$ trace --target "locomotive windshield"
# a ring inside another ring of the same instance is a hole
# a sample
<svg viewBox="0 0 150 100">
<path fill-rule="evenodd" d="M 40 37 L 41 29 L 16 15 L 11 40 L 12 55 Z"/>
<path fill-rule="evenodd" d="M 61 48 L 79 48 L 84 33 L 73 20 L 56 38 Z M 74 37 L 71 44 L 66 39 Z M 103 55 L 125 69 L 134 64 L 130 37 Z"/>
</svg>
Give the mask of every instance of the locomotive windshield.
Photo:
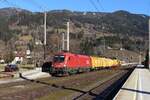
<svg viewBox="0 0 150 100">
<path fill-rule="evenodd" d="M 64 62 L 65 56 L 63 55 L 57 55 L 56 57 L 55 55 L 53 61 L 56 62 Z"/>
</svg>

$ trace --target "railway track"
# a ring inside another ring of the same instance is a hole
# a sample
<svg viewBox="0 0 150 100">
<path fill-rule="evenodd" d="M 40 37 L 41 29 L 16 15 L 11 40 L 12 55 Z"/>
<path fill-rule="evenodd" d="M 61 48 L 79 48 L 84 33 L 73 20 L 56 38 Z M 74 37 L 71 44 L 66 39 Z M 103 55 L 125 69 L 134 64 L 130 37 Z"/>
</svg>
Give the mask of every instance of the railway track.
<svg viewBox="0 0 150 100">
<path fill-rule="evenodd" d="M 74 98 L 71 99 L 76 100 L 93 100 L 91 99 L 96 100 L 111 100 L 115 95 L 126 80 L 132 72 L 134 70 L 134 66 L 133 68 L 128 71 L 127 71 L 123 73 L 122 72 L 118 73 L 110 78 L 103 82 L 101 82 L 96 86 L 89 90 L 85 93 L 79 95 Z"/>
<path fill-rule="evenodd" d="M 107 88 L 106 87 L 101 85 L 102 86 L 99 86 L 99 82 L 100 80 L 101 84 L 109 83 L 109 81 L 111 78 L 119 76 L 119 75 L 125 71 L 125 68 L 121 68 L 118 70 L 103 70 L 95 72 L 92 72 L 75 75 L 70 76 L 66 77 L 54 77 L 41 79 L 35 80 L 28 79 L 24 77 L 25 81 L 13 83 L 6 84 L 4 85 L 0 85 L 0 96 L 1 100 L 6 100 L 7 98 L 5 97 L 11 98 L 11 100 L 31 100 L 39 98 L 47 97 L 51 99 L 55 99 L 58 100 L 63 99 L 62 96 L 65 97 L 63 96 L 67 97 L 67 100 L 71 100 L 70 95 L 74 97 L 74 98 L 80 95 L 71 95 L 75 93 L 82 95 L 81 94 L 83 95 L 76 99 L 80 99 L 87 97 L 87 98 L 92 96 L 91 95 L 92 93 L 94 97 L 97 97 L 98 95 L 92 91 L 95 91 L 100 92 L 97 90 L 95 90 L 99 87 L 103 88 L 103 90 Z M 61 91 L 66 94 L 60 94 Z M 12 89 L 13 87 L 13 91 L 9 91 Z M 54 93 L 56 94 L 54 98 L 54 94 Z M 44 100 L 46 99 L 42 99 L 40 100 Z M 111 84 L 108 84 L 108 85 L 109 86 Z M 90 94 L 90 96 L 87 95 Z M 105 80 L 106 82 L 103 81 Z M 66 98 L 64 99 L 66 100 Z"/>
</svg>

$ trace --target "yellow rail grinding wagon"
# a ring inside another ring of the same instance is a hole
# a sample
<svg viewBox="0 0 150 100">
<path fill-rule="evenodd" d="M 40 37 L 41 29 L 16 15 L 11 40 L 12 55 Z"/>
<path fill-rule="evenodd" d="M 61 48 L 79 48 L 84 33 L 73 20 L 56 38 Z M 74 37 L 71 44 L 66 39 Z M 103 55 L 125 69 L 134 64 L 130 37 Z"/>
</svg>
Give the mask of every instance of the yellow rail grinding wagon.
<svg viewBox="0 0 150 100">
<path fill-rule="evenodd" d="M 107 66 L 107 68 L 111 67 L 115 67 L 119 65 L 120 64 L 119 60 L 115 60 L 107 58 L 101 57 L 93 57 L 91 56 L 92 67 L 93 69 L 100 68 L 106 68 Z"/>
</svg>

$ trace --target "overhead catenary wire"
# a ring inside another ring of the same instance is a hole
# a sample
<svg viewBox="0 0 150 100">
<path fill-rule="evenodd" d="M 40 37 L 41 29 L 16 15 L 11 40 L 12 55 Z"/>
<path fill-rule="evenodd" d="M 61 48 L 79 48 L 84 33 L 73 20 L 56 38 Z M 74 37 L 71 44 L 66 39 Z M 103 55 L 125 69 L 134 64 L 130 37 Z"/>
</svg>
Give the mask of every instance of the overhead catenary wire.
<svg viewBox="0 0 150 100">
<path fill-rule="evenodd" d="M 30 4 L 32 1 L 32 4 L 36 5 L 37 7 L 41 9 L 44 13 L 44 39 L 43 43 L 44 55 L 43 54 L 44 58 L 44 62 L 46 59 L 46 52 L 47 38 L 47 27 L 46 29 L 47 25 L 47 10 L 46 12 L 47 7 L 42 5 L 42 6 L 38 4 L 38 3 L 33 0 L 30 0 Z"/>
<path fill-rule="evenodd" d="M 38 3 L 33 0 L 30 0 L 29 4 L 30 3 L 31 3 L 35 5 L 44 12 L 44 61 L 45 59 L 45 53 L 46 39 L 46 11 L 47 7 L 39 5 Z M 0 0 L 1 1 L 8 4 L 8 5 L 13 7 L 16 8 L 22 8 L 20 7 L 16 4 L 17 3 L 11 2 L 8 0 Z M 19 14 L 19 12 L 16 13 Z"/>
<path fill-rule="evenodd" d="M 97 11 L 99 12 L 99 9 L 93 0 L 90 0 L 90 2 L 92 5 L 96 10 Z"/>
<path fill-rule="evenodd" d="M 34 5 L 36 5 L 40 10 L 41 8 L 41 11 L 45 12 L 49 9 L 48 8 L 46 5 L 37 3 L 36 1 L 32 0 L 27 0 Z"/>
<path fill-rule="evenodd" d="M 14 7 L 15 8 L 19 8 L 21 7 L 17 4 L 13 2 L 11 2 L 8 0 L 0 0 L 1 1 L 9 5 L 10 6 Z"/>
<path fill-rule="evenodd" d="M 39 4 L 33 0 L 28 0 L 30 4 L 31 2 L 32 4 L 37 6 L 41 11 L 45 12 L 48 8 L 47 6 Z M 17 8 L 22 8 L 20 6 L 13 1 L 12 3 L 11 0 L 0 0 L 2 2 L 10 6 Z M 21 0 L 23 1 L 25 0 Z"/>
<path fill-rule="evenodd" d="M 103 6 L 102 5 L 101 1 L 99 0 L 97 0 L 97 2 L 103 11 L 105 10 Z"/>
<path fill-rule="evenodd" d="M 6 4 L 10 6 L 15 9 L 16 9 L 16 15 L 18 16 L 18 20 L 17 23 L 19 23 L 21 18 L 19 17 L 19 13 L 21 13 L 17 10 L 20 10 L 15 8 L 20 8 L 20 6 L 14 2 L 10 2 L 10 0 L 0 0 L 1 1 Z"/>
<path fill-rule="evenodd" d="M 97 12 L 100 12 L 99 7 L 97 7 L 97 6 L 93 0 L 90 0 L 90 3 L 91 3 Z M 105 45 L 107 45 L 105 44 L 105 38 L 103 33 L 103 45 L 104 45 L 104 51 L 103 52 L 104 52 L 106 47 Z M 101 3 L 99 0 L 97 0 L 97 2 L 100 5 L 101 8 L 104 11 L 104 9 Z M 102 24 L 102 30 L 104 28 Z M 98 18 L 101 16 L 98 16 Z M 102 17 L 101 17 L 102 18 Z M 103 24 L 103 23 L 102 23 Z"/>
</svg>

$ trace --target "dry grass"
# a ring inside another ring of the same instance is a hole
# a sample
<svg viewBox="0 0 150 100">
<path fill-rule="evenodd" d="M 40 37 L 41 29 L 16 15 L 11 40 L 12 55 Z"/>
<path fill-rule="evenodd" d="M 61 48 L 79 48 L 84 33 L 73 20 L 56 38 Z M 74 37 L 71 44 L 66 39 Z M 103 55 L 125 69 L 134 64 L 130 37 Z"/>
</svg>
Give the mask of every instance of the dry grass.
<svg viewBox="0 0 150 100">
<path fill-rule="evenodd" d="M 26 36 L 21 36 L 19 39 L 21 40 L 28 41 L 32 40 L 32 36 L 30 35 L 24 35 Z"/>
<path fill-rule="evenodd" d="M 0 64 L 0 72 L 3 71 L 4 71 L 4 67 L 7 65 L 4 64 Z"/>
<path fill-rule="evenodd" d="M 20 63 L 19 68 L 26 69 L 34 69 L 35 67 L 35 65 L 33 64 L 21 64 Z"/>
</svg>

